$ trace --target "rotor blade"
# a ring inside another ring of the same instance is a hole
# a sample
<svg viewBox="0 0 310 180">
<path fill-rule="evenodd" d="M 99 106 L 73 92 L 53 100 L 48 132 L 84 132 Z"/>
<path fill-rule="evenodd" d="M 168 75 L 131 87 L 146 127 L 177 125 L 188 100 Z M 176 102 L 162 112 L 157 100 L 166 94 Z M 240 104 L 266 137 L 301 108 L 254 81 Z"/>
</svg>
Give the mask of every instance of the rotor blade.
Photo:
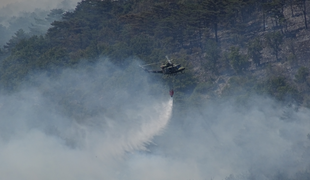
<svg viewBox="0 0 310 180">
<path fill-rule="evenodd" d="M 171 63 L 171 61 L 168 57 L 167 55 L 165 56 L 168 62 Z"/>
<path fill-rule="evenodd" d="M 147 66 L 158 64 L 160 63 L 150 63 L 152 64 L 141 65 L 139 66 L 144 66 L 142 67 Z"/>
<path fill-rule="evenodd" d="M 161 70 L 149 70 L 140 65 L 141 68 L 145 71 L 151 73 L 163 73 L 163 71 Z"/>
</svg>

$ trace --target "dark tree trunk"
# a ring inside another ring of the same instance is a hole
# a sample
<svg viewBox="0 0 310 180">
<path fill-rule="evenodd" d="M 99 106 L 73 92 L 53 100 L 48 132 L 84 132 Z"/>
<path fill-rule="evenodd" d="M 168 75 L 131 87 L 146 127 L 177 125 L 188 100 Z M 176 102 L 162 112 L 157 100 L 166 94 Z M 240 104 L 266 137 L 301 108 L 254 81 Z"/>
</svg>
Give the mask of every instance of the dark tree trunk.
<svg viewBox="0 0 310 180">
<path fill-rule="evenodd" d="M 214 27 L 215 39 L 217 43 L 218 41 L 218 37 L 217 33 L 218 29 L 218 24 L 216 23 L 214 23 Z"/>
<path fill-rule="evenodd" d="M 290 4 L 291 16 L 293 17 L 294 16 L 293 9 L 293 0 L 290 0 Z"/>
<path fill-rule="evenodd" d="M 304 0 L 303 3 L 304 7 L 303 12 L 304 17 L 305 27 L 307 30 L 307 19 L 306 14 L 307 16 L 306 11 L 306 0 Z"/>
<path fill-rule="evenodd" d="M 266 29 L 266 27 L 265 29 L 266 23 L 265 12 L 263 12 L 263 31 L 267 30 Z"/>
</svg>

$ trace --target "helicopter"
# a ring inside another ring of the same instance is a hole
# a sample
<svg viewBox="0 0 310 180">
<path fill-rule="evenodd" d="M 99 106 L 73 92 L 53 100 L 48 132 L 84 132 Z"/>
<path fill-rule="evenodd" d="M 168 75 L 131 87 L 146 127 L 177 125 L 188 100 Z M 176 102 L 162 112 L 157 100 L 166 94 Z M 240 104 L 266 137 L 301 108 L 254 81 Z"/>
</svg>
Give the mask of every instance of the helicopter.
<svg viewBox="0 0 310 180">
<path fill-rule="evenodd" d="M 160 73 L 166 75 L 176 75 L 178 73 L 184 73 L 185 67 L 183 67 L 179 64 L 176 64 L 176 65 L 172 63 L 172 59 L 171 61 L 166 55 L 167 61 L 167 63 L 163 64 L 160 66 L 161 70 L 150 70 L 145 68 L 145 66 L 153 65 L 155 64 L 159 64 L 157 63 L 148 64 L 141 66 L 141 65 L 139 66 L 147 72 L 152 73 Z"/>
<path fill-rule="evenodd" d="M 184 73 L 185 67 L 183 67 L 179 64 L 176 65 L 172 63 L 172 59 L 171 61 L 166 55 L 167 63 L 163 64 L 160 66 L 161 70 L 150 70 L 145 68 L 145 66 L 149 66 L 152 65 L 157 64 L 159 63 L 154 63 L 141 66 L 141 65 L 139 66 L 147 72 L 152 73 L 159 73 L 170 76 L 172 75 L 176 75 L 178 73 Z M 168 91 L 172 99 L 173 98 L 174 92 L 174 90 L 172 88 Z"/>
</svg>

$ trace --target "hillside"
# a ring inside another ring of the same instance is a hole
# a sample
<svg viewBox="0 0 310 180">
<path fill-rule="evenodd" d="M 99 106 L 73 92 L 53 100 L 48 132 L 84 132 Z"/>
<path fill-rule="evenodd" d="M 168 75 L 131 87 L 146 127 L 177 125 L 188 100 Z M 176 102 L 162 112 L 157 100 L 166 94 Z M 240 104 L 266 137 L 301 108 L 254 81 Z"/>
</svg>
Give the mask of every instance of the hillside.
<svg viewBox="0 0 310 180">
<path fill-rule="evenodd" d="M 54 6 L 60 9 L 44 10 L 38 9 L 34 12 L 25 12 L 15 17 L 11 14 L 4 18 L 0 15 L 0 116 L 0 179 L 17 180 L 50 179 L 167 180 L 310 180 L 310 65 L 308 61 L 310 42 L 308 19 L 309 1 L 303 0 L 81 0 L 74 9 L 65 9 L 73 6 Z M 140 66 L 156 71 L 166 61 L 166 55 L 175 63 L 185 67 L 185 73 L 172 76 L 148 73 Z M 75 0 L 18 0 L 32 7 L 47 2 L 65 5 Z M 169 96 L 172 88 L 175 96 Z M 17 3 L 13 7 L 24 7 Z"/>
<path fill-rule="evenodd" d="M 307 2 L 301 0 L 287 1 L 217 0 L 177 1 L 178 0 L 162 1 L 140 0 L 138 1 L 84 0 L 77 5 L 74 11 L 63 13 L 61 20 L 54 21 L 45 35 L 34 35 L 34 27 L 31 35 L 20 29 L 1 50 L 0 79 L 2 89 L 9 91 L 18 90 L 19 84 L 25 80 L 33 72 L 44 71 L 52 76 L 64 67 L 73 67 L 81 61 L 96 62 L 102 57 L 109 57 L 112 63 L 124 69 L 134 59 L 139 59 L 145 63 L 164 62 L 166 55 L 188 68 L 186 75 L 177 76 L 173 78 L 165 78 L 165 83 L 179 91 L 180 98 L 203 99 L 203 100 L 233 95 L 244 96 L 255 93 L 271 96 L 283 102 L 294 102 L 300 105 L 309 106 L 309 64 L 307 60 L 309 53 L 309 33 L 307 25 Z"/>
</svg>

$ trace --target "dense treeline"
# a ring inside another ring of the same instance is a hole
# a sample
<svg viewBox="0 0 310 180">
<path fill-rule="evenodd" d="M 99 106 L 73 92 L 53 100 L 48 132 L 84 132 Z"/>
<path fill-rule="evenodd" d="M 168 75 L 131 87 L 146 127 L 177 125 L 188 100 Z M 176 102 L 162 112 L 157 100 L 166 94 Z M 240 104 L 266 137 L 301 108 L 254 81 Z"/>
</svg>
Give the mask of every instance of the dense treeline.
<svg viewBox="0 0 310 180">
<path fill-rule="evenodd" d="M 224 95 L 228 92 L 235 92 L 233 82 L 238 84 L 238 79 L 248 79 L 239 84 L 247 86 L 247 82 L 259 81 L 246 92 L 257 91 L 267 93 L 281 100 L 288 94 L 296 99 L 300 100 L 299 93 L 307 91 L 298 89 L 301 84 L 307 88 L 307 67 L 299 66 L 293 39 L 287 51 L 283 51 L 284 43 L 288 43 L 289 37 L 294 37 L 298 31 L 289 30 L 289 18 L 301 14 L 303 18 L 303 26 L 298 29 L 308 29 L 307 21 L 306 0 L 263 0 L 259 1 L 249 0 L 120 0 L 116 1 L 108 0 L 82 0 L 77 6 L 74 11 L 65 13 L 61 10 L 52 10 L 45 22 L 53 22 L 45 35 L 35 31 L 42 32 L 39 26 L 35 25 L 31 27 L 32 34 L 21 30 L 17 31 L 14 35 L 1 50 L 0 81 L 2 88 L 13 91 L 31 72 L 44 71 L 52 74 L 62 68 L 74 66 L 82 60 L 95 62 L 102 56 L 108 56 L 115 65 L 125 68 L 130 61 L 130 57 L 138 57 L 147 63 L 163 61 L 166 54 L 188 68 L 187 76 L 177 77 L 166 81 L 172 81 L 182 92 L 191 94 L 197 83 L 217 84 L 222 75 L 234 77 L 226 82 L 224 90 L 219 94 Z M 288 61 L 292 67 L 302 68 L 295 77 L 300 80 L 292 81 L 282 74 L 273 73 L 273 66 L 268 62 L 283 62 Z M 265 70 L 268 75 L 263 78 L 252 75 L 250 69 L 258 71 Z M 210 88 L 206 88 L 209 92 L 207 98 L 216 96 Z M 267 58 L 264 50 L 270 52 Z"/>
</svg>

